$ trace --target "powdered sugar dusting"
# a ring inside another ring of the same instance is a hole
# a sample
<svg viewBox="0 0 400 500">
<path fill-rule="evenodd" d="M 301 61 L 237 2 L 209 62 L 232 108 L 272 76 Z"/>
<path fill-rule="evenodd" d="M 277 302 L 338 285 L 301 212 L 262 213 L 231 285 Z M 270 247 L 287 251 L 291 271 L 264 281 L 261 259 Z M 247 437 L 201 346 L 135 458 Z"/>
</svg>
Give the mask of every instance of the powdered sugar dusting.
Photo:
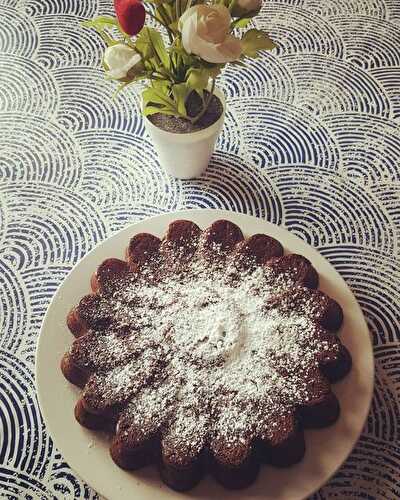
<svg viewBox="0 0 400 500">
<path fill-rule="evenodd" d="M 74 357 L 75 362 L 79 362 L 80 366 L 87 368 L 95 367 L 98 369 L 106 369 L 117 365 L 129 359 L 132 355 L 139 350 L 140 346 L 136 340 L 136 333 L 125 336 L 118 335 L 118 333 L 112 331 L 107 335 L 99 335 L 94 331 L 89 331 L 87 335 L 80 339 L 78 343 L 73 345 L 70 351 Z"/>
<path fill-rule="evenodd" d="M 211 266 L 204 260 L 196 259 L 181 273 L 160 272 L 160 278 L 154 281 L 154 268 L 151 281 L 145 272 L 141 280 L 124 281 L 124 286 L 116 289 L 109 301 L 113 312 L 114 328 L 126 330 L 125 342 L 130 343 L 134 337 L 142 348 L 127 364 L 122 360 L 122 365 L 104 375 L 96 375 L 96 392 L 105 399 L 125 398 L 131 400 L 121 417 L 147 434 L 161 429 L 164 436 L 163 445 L 165 453 L 183 459 L 199 451 L 206 440 L 223 439 L 225 443 L 244 443 L 256 435 L 264 434 L 272 415 L 284 415 L 309 398 L 309 377 L 318 383 L 317 354 L 336 346 L 324 339 L 319 328 L 308 318 L 306 305 L 299 314 L 266 307 L 269 300 L 294 288 L 301 290 L 288 276 L 276 275 L 266 266 L 239 272 L 233 265 Z M 120 345 L 122 336 L 109 335 L 103 346 L 110 344 L 110 352 L 127 353 Z M 152 376 L 144 376 L 151 366 Z M 102 356 L 104 351 L 100 349 L 95 356 Z"/>
</svg>

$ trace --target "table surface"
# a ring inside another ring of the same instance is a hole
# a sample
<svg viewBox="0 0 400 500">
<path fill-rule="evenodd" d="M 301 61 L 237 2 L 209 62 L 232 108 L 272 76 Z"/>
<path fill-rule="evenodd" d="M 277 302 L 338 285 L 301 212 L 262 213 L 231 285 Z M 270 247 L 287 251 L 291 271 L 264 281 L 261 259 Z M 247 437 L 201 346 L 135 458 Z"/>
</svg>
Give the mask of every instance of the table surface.
<svg viewBox="0 0 400 500">
<path fill-rule="evenodd" d="M 279 48 L 250 63 L 246 69 L 227 69 L 220 83 L 229 100 L 225 126 L 207 173 L 199 180 L 179 181 L 168 177 L 160 168 L 139 114 L 139 96 L 131 89 L 112 101 L 112 84 L 105 81 L 100 67 L 101 43 L 92 33 L 80 28 L 79 21 L 100 14 L 112 14 L 112 0 L 0 0 L 0 440 L 0 497 L 14 499 L 95 498 L 95 493 L 70 470 L 48 435 L 40 415 L 34 385 L 35 348 L 41 322 L 52 296 L 70 269 L 93 246 L 126 225 L 151 215 L 186 208 L 224 208 L 250 214 L 284 226 L 317 248 L 345 278 L 359 300 L 372 333 L 376 363 L 376 388 L 370 416 L 354 452 L 333 479 L 312 498 L 321 500 L 333 498 L 400 499 L 400 307 L 399 239 L 400 235 L 400 2 L 396 0 L 268 0 L 253 25 L 270 31 Z"/>
</svg>

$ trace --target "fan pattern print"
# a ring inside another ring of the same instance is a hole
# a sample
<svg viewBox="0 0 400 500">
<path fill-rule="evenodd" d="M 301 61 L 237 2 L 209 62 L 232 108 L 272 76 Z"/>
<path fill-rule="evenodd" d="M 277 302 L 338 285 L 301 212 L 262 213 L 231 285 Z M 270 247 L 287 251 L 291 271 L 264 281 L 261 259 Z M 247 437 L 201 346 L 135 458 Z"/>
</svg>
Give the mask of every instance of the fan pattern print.
<svg viewBox="0 0 400 500">
<path fill-rule="evenodd" d="M 220 83 L 229 100 L 225 126 L 207 173 L 199 180 L 181 181 L 168 177 L 160 167 L 140 116 L 140 93 L 131 88 L 112 100 L 113 85 L 104 79 L 101 64 L 102 43 L 94 33 L 80 27 L 81 21 L 99 14 L 112 14 L 112 0 L 0 0 L 0 489 L 1 499 L 95 499 L 97 494 L 72 472 L 52 443 L 41 418 L 34 386 L 35 347 L 43 317 L 53 294 L 73 265 L 95 245 L 126 225 L 152 215 L 185 208 L 222 208 L 253 215 L 285 227 L 319 249 L 343 276 L 359 300 L 372 333 L 376 363 L 376 388 L 370 415 L 361 438 L 349 459 L 326 486 L 313 496 L 313 500 L 348 499 L 394 500 L 400 497 L 400 150 L 400 1 L 394 0 L 265 0 L 261 15 L 253 21 L 254 26 L 268 31 L 279 47 L 242 68 L 227 69 Z"/>
</svg>

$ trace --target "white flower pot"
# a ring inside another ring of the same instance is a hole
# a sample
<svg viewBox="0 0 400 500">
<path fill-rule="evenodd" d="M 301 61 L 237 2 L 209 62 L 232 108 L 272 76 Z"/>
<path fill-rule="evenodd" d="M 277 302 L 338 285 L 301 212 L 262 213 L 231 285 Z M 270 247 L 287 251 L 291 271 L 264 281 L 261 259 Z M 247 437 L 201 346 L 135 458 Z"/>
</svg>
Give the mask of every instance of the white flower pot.
<svg viewBox="0 0 400 500">
<path fill-rule="evenodd" d="M 226 105 L 224 96 L 222 92 L 216 89 L 214 93 L 220 99 L 223 106 L 223 111 L 219 119 L 208 128 L 191 133 L 174 133 L 163 130 L 157 127 L 146 117 L 144 118 L 146 129 L 151 137 L 156 151 L 158 155 L 160 163 L 171 176 L 181 179 L 188 179 L 198 177 L 205 171 L 207 167 L 214 150 L 217 138 L 223 126 Z"/>
</svg>

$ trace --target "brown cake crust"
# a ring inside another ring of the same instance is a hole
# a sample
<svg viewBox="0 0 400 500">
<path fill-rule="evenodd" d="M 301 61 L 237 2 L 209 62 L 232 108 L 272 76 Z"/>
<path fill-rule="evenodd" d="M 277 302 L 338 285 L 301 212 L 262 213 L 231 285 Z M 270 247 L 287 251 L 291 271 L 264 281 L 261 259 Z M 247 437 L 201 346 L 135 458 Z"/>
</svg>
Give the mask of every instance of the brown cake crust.
<svg viewBox="0 0 400 500">
<path fill-rule="evenodd" d="M 199 247 L 199 251 L 203 256 L 209 260 L 223 260 L 227 255 L 235 246 L 238 243 L 244 239 L 241 229 L 236 225 L 226 220 L 217 220 L 203 232 L 200 239 Z"/>
<path fill-rule="evenodd" d="M 191 221 L 185 220 L 176 220 L 170 224 L 160 247 L 160 252 L 163 253 L 169 254 L 171 251 L 176 254 L 181 254 L 182 252 L 187 256 L 192 256 L 196 250 L 199 238 L 200 238 L 201 232 L 200 227 Z"/>
<path fill-rule="evenodd" d="M 184 492 L 196 485 L 207 471 L 226 488 L 239 489 L 250 485 L 256 478 L 262 463 L 278 467 L 287 467 L 301 461 L 306 449 L 303 428 L 318 428 L 333 424 L 339 416 L 340 406 L 329 385 L 345 376 L 351 369 L 351 355 L 335 334 L 342 324 L 343 314 L 340 305 L 317 288 L 318 274 L 310 262 L 299 254 L 284 255 L 281 243 L 267 235 L 257 234 L 245 239 L 239 227 L 229 221 L 219 219 L 203 231 L 191 221 L 177 220 L 170 224 L 164 238 L 160 239 L 148 233 L 140 233 L 130 240 L 126 253 L 126 261 L 112 258 L 105 260 L 91 277 L 92 294 L 85 295 L 67 316 L 67 324 L 76 339 L 61 361 L 61 369 L 67 380 L 83 389 L 74 411 L 77 422 L 91 430 L 107 430 L 114 434 L 110 448 L 111 457 L 118 466 L 130 470 L 157 463 L 162 480 L 173 489 Z M 215 377 L 212 399 L 195 377 L 204 370 L 209 374 L 240 362 L 240 348 L 254 364 L 255 372 L 268 361 L 271 367 L 263 374 L 277 381 L 277 386 L 267 380 L 243 382 L 246 388 L 240 396 L 241 384 L 235 387 L 235 375 L 223 381 L 219 375 Z M 230 329 L 231 322 L 240 321 L 230 297 L 246 282 L 248 286 L 237 301 L 243 308 L 250 298 L 261 305 L 262 328 L 270 329 L 265 347 L 263 337 L 254 346 L 246 347 L 253 337 L 241 337 L 242 333 Z M 185 299 L 185 292 L 193 295 L 193 312 L 171 317 L 178 327 L 164 321 Z M 252 386 L 271 388 L 271 400 L 257 400 Z M 226 312 L 222 313 L 216 306 L 227 293 Z M 196 338 L 203 323 L 208 324 L 209 334 Z M 231 389 L 219 387 L 222 382 L 234 385 Z M 288 342 L 281 342 L 281 330 Z M 203 287 L 203 271 L 208 269 Z M 178 334 L 187 329 L 187 337 Z M 193 273 L 194 285 L 188 279 Z"/>
<path fill-rule="evenodd" d="M 126 261 L 114 258 L 107 259 L 98 267 L 96 272 L 92 275 L 91 284 L 92 291 L 95 293 L 102 293 L 108 295 L 112 294 L 114 292 L 115 286 L 119 286 L 119 282 L 129 273 L 129 267 Z"/>
<path fill-rule="evenodd" d="M 82 399 L 79 399 L 76 404 L 74 411 L 75 418 L 82 426 L 92 430 L 103 430 L 107 428 L 109 424 L 110 420 L 100 415 L 96 415 L 87 411 L 83 403 Z"/>
<path fill-rule="evenodd" d="M 104 330 L 110 325 L 112 318 L 112 312 L 106 300 L 101 296 L 97 294 L 88 294 L 81 299 L 75 311 L 77 321 L 81 324 L 85 332 L 89 329 Z"/>
<path fill-rule="evenodd" d="M 347 348 L 341 343 L 340 343 L 336 352 L 334 353 L 329 352 L 319 358 L 319 366 L 324 376 L 328 379 L 330 383 L 334 383 L 340 380 L 346 376 L 350 371 L 352 367 L 352 359 L 350 354 Z"/>
<path fill-rule="evenodd" d="M 257 448 L 259 460 L 263 463 L 269 464 L 278 467 L 287 467 L 295 464 L 299 462 L 303 459 L 305 452 L 305 446 L 304 433 L 299 418 L 293 413 L 278 415 L 271 419 L 269 424 L 257 442 Z"/>
<path fill-rule="evenodd" d="M 159 438 L 155 435 L 147 436 L 140 439 L 134 429 L 130 429 L 128 428 L 125 434 L 117 434 L 111 443 L 110 452 L 111 456 L 116 464 L 120 467 L 126 470 L 135 470 L 154 463 L 159 443 Z"/>
<path fill-rule="evenodd" d="M 186 267 L 190 262 L 197 249 L 199 239 L 201 234 L 201 230 L 197 225 L 190 221 L 184 220 L 177 220 L 170 224 L 167 232 L 161 243 L 159 251 L 165 267 L 167 268 L 169 273 L 174 274 L 184 273 Z"/>
<path fill-rule="evenodd" d="M 64 354 L 61 360 L 60 367 L 63 374 L 66 379 L 71 383 L 81 388 L 85 386 L 89 375 L 86 369 L 80 367 L 76 364 L 74 362 L 69 352 Z"/>
<path fill-rule="evenodd" d="M 79 316 L 76 306 L 75 308 L 74 306 L 68 314 L 66 319 L 66 323 L 68 327 L 71 332 L 75 337 L 79 337 L 83 335 L 87 332 L 88 328 L 87 326 Z"/>
<path fill-rule="evenodd" d="M 166 484 L 176 491 L 185 491 L 192 488 L 198 484 L 205 474 L 206 454 L 204 449 L 199 453 L 192 455 L 185 456 L 185 460 L 182 462 L 181 457 L 178 456 L 173 448 L 169 448 L 165 440 L 161 440 L 161 446 L 160 455 L 158 459 L 158 466 L 161 477 Z"/>
<path fill-rule="evenodd" d="M 237 244 L 232 254 L 232 260 L 235 262 L 236 266 L 244 269 L 259 265 L 262 265 L 266 263 L 274 257 L 282 256 L 284 251 L 283 247 L 279 241 L 269 236 L 262 234 L 255 234 L 249 238 L 241 241 Z"/>
<path fill-rule="evenodd" d="M 253 444 L 249 442 L 244 443 L 238 440 L 234 443 L 221 439 L 213 441 L 211 447 L 210 472 L 217 481 L 225 487 L 231 489 L 240 489 L 245 488 L 254 482 L 258 475 L 261 461 L 257 460 L 255 449 Z"/>
<path fill-rule="evenodd" d="M 91 375 L 88 379 L 82 393 L 82 403 L 87 411 L 96 415 L 101 415 L 107 418 L 114 416 L 126 402 L 128 402 L 135 393 L 149 381 L 154 372 L 157 367 L 156 360 L 150 358 L 144 363 L 134 358 L 128 361 L 128 365 L 124 366 L 117 366 L 108 372 L 100 371 Z M 120 377 L 123 381 L 123 385 L 115 392 L 113 385 L 113 376 Z M 130 376 L 124 376 L 128 370 L 125 368 L 129 368 Z"/>
<path fill-rule="evenodd" d="M 311 290 L 303 288 L 289 290 L 281 295 L 274 296 L 265 306 L 269 309 L 277 309 L 286 313 L 299 311 L 316 323 L 326 329 L 335 332 L 341 327 L 343 320 L 343 312 L 341 307 L 335 300 L 318 290 Z"/>
<path fill-rule="evenodd" d="M 299 406 L 298 411 L 304 428 L 321 428 L 334 424 L 339 417 L 340 411 L 339 401 L 331 390 L 329 382 L 317 368 L 304 373 L 304 379 L 307 383 L 308 397 L 308 401 Z"/>
<path fill-rule="evenodd" d="M 161 242 L 160 238 L 148 233 L 141 233 L 136 235 L 131 239 L 126 252 L 127 261 L 132 270 L 137 270 L 144 265 L 152 260 L 158 254 Z"/>
<path fill-rule="evenodd" d="M 332 391 L 323 395 L 309 403 L 300 407 L 299 412 L 304 428 L 321 428 L 326 427 L 335 423 L 339 417 L 340 413 L 340 406 L 336 396 Z"/>
<path fill-rule="evenodd" d="M 318 274 L 308 259 L 303 256 L 295 254 L 286 255 L 273 257 L 265 264 L 277 274 L 290 276 L 293 281 L 304 287 L 312 289 L 317 289 L 319 280 Z"/>
</svg>

